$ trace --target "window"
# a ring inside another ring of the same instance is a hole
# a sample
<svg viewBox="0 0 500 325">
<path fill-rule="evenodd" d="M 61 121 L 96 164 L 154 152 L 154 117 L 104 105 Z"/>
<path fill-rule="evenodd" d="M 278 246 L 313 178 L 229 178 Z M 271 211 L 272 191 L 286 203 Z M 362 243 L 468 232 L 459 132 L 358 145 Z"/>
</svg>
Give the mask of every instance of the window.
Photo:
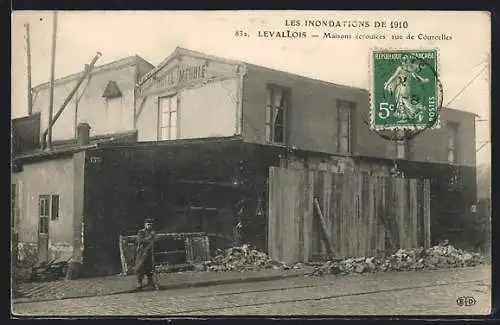
<svg viewBox="0 0 500 325">
<path fill-rule="evenodd" d="M 50 217 L 51 215 L 51 220 L 54 221 L 59 219 L 59 196 L 57 195 L 52 195 L 51 198 L 51 209 Z"/>
<path fill-rule="evenodd" d="M 170 97 L 159 98 L 159 123 L 160 127 L 159 130 L 159 136 L 160 140 L 170 140 L 178 138 L 177 125 L 178 116 L 177 113 L 177 96 L 170 96 Z"/>
<path fill-rule="evenodd" d="M 284 144 L 285 142 L 285 116 L 290 97 L 290 90 L 286 88 L 272 85 L 268 85 L 267 89 L 266 106 L 266 121 L 265 125 L 266 141 L 271 143 Z"/>
<path fill-rule="evenodd" d="M 447 122 L 447 140 L 448 138 L 447 145 L 447 157 L 448 163 L 453 164 L 457 163 L 458 159 L 457 158 L 457 143 L 458 127 L 458 123 L 451 122 Z"/>
<path fill-rule="evenodd" d="M 338 119 L 337 133 L 338 149 L 338 153 L 350 153 L 351 149 L 350 136 L 351 138 L 351 110 L 354 109 L 354 103 L 347 101 L 341 101 L 337 101 Z"/>
<path fill-rule="evenodd" d="M 39 200 L 39 206 L 40 228 L 40 233 L 46 234 L 48 233 L 49 217 L 51 221 L 55 221 L 59 220 L 60 215 L 59 214 L 59 195 L 40 195 Z"/>
<path fill-rule="evenodd" d="M 103 93 L 102 97 L 109 99 L 117 98 L 122 96 L 122 94 L 116 82 L 114 81 L 109 81 Z"/>
<path fill-rule="evenodd" d="M 396 155 L 397 159 L 409 159 L 409 154 L 410 146 L 408 141 L 402 140 L 400 141 L 396 141 Z"/>
</svg>

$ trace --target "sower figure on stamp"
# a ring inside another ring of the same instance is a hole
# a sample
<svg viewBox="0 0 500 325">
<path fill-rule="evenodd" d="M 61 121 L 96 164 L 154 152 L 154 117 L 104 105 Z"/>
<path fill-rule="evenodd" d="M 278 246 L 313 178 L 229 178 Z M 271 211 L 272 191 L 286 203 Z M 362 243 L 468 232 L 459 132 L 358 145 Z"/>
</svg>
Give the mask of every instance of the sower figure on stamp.
<svg viewBox="0 0 500 325">
<path fill-rule="evenodd" d="M 147 285 L 152 287 L 153 283 L 153 246 L 155 234 L 153 230 L 153 223 L 152 219 L 146 218 L 144 222 L 144 228 L 139 230 L 137 237 L 137 242 L 135 270 L 137 276 L 138 284 L 138 288 L 140 291 L 143 287 L 143 282 L 144 276 L 147 276 Z"/>
<path fill-rule="evenodd" d="M 413 118 L 418 115 L 423 111 L 423 107 L 422 103 L 412 101 L 412 90 L 409 84 L 409 77 L 422 83 L 426 83 L 430 80 L 419 75 L 418 74 L 419 65 L 411 60 L 406 55 L 402 57 L 401 64 L 386 82 L 384 85 L 384 89 L 391 92 L 395 91 L 396 105 L 396 109 L 394 116 L 400 119 Z"/>
</svg>

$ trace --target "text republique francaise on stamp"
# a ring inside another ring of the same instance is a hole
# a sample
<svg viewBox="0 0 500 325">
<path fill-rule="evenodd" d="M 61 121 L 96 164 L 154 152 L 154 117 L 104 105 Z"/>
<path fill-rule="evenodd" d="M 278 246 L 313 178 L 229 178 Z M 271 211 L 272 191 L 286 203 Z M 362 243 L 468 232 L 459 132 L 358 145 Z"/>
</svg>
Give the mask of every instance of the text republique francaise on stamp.
<svg viewBox="0 0 500 325">
<path fill-rule="evenodd" d="M 441 97 L 437 72 L 437 50 L 376 50 L 371 52 L 371 90 L 371 128 L 375 130 L 419 130 L 439 127 L 439 111 Z"/>
</svg>

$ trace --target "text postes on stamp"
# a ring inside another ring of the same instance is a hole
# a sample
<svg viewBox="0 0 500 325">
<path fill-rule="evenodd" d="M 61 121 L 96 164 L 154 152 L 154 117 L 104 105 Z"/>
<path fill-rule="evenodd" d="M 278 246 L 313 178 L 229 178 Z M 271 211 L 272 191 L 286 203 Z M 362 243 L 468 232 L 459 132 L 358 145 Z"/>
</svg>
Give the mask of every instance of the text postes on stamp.
<svg viewBox="0 0 500 325">
<path fill-rule="evenodd" d="M 420 130 L 438 127 L 440 100 L 441 96 L 437 74 L 437 50 L 376 50 L 371 53 L 371 128 L 375 130 Z"/>
</svg>

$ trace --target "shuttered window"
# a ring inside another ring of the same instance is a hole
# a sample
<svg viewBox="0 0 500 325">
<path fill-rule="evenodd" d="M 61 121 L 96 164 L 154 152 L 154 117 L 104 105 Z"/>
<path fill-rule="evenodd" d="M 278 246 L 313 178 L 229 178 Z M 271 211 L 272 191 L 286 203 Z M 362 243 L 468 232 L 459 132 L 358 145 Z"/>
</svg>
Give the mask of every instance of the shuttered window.
<svg viewBox="0 0 500 325">
<path fill-rule="evenodd" d="M 267 85 L 266 108 L 266 118 L 265 129 L 266 141 L 270 143 L 283 144 L 285 143 L 285 119 L 290 102 L 290 89 L 274 85 Z"/>
<path fill-rule="evenodd" d="M 447 125 L 447 141 L 448 139 L 447 146 L 447 157 L 448 163 L 452 164 L 456 164 L 458 162 L 457 151 L 457 147 L 458 127 L 459 127 L 458 123 L 452 122 L 448 122 Z"/>
<path fill-rule="evenodd" d="M 160 123 L 159 136 L 160 140 L 170 140 L 178 138 L 178 129 L 177 125 L 178 119 L 178 101 L 177 96 L 172 96 L 168 97 L 164 97 L 159 99 L 159 119 Z"/>
<path fill-rule="evenodd" d="M 351 152 L 351 119 L 352 111 L 355 107 L 355 103 L 349 101 L 339 100 L 337 101 L 338 121 L 337 130 L 338 152 L 340 153 L 347 154 Z"/>
</svg>

